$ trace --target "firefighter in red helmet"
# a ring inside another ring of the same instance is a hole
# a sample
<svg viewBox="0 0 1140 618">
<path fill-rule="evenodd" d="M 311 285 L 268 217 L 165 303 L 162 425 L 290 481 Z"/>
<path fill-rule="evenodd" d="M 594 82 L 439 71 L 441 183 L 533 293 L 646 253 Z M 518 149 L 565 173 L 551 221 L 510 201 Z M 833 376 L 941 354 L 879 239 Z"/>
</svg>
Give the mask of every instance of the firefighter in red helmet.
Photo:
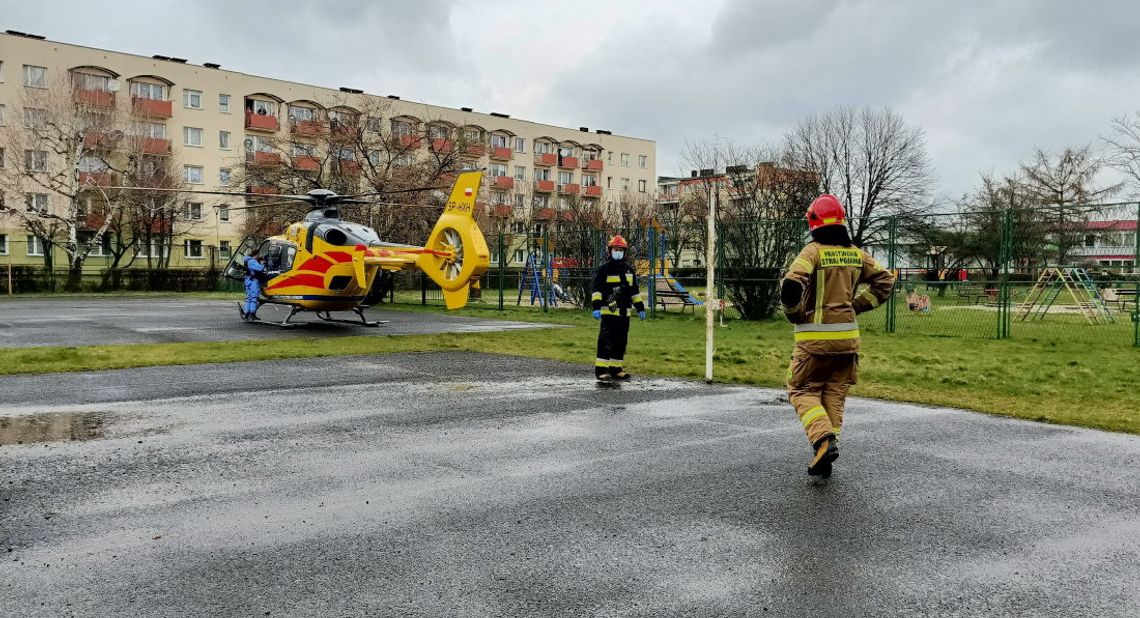
<svg viewBox="0 0 1140 618">
<path fill-rule="evenodd" d="M 837 442 L 842 425 L 845 400 L 849 389 L 857 380 L 860 337 L 856 315 L 874 309 L 892 294 L 895 278 L 862 249 L 853 246 L 848 233 L 844 207 L 834 195 L 825 194 L 815 199 L 806 213 L 812 240 L 796 257 L 781 282 L 780 295 L 785 314 L 794 325 L 795 346 L 787 378 L 789 396 L 813 450 L 808 469 L 809 475 L 826 478 L 831 475 L 832 463 L 838 456 Z M 865 284 L 865 289 L 858 291 L 859 284 Z"/>
<path fill-rule="evenodd" d="M 608 260 L 597 269 L 592 286 L 592 316 L 601 322 L 597 344 L 597 352 L 595 360 L 595 374 L 598 381 L 625 380 L 630 379 L 630 374 L 624 370 L 623 362 L 627 344 L 630 318 L 634 310 L 642 321 L 646 318 L 645 307 L 640 293 L 635 271 L 626 259 L 628 244 L 622 236 L 616 235 L 607 244 Z"/>
</svg>

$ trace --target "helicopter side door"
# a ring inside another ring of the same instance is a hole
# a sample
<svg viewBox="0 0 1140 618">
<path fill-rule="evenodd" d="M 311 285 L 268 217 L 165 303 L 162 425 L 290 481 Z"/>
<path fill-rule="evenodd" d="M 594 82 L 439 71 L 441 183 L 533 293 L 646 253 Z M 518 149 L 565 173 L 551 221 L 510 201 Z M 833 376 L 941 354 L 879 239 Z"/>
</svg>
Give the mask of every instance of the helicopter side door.
<svg viewBox="0 0 1140 618">
<path fill-rule="evenodd" d="M 264 258 L 268 278 L 272 279 L 292 269 L 296 253 L 296 245 L 288 241 L 277 239 L 267 239 L 260 245 L 259 254 Z"/>
<path fill-rule="evenodd" d="M 247 274 L 245 266 L 245 260 L 256 245 L 253 236 L 247 236 L 236 249 L 232 255 L 223 272 L 223 276 L 227 278 L 239 281 L 243 281 Z"/>
</svg>

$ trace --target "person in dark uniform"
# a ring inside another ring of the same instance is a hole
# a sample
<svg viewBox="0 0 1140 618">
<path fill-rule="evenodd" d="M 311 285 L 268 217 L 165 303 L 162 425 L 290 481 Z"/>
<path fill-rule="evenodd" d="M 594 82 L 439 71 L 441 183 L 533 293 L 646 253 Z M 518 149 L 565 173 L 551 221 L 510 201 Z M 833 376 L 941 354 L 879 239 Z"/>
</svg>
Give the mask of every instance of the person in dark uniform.
<svg viewBox="0 0 1140 618">
<path fill-rule="evenodd" d="M 644 303 L 641 296 L 634 268 L 624 259 L 628 244 L 621 235 L 612 237 L 607 246 L 609 259 L 599 267 L 595 275 L 592 290 L 592 316 L 601 321 L 595 363 L 595 376 L 600 381 L 608 381 L 612 379 L 628 380 L 631 375 L 622 368 L 628 339 L 629 321 L 634 310 L 642 321 L 646 317 Z"/>
</svg>

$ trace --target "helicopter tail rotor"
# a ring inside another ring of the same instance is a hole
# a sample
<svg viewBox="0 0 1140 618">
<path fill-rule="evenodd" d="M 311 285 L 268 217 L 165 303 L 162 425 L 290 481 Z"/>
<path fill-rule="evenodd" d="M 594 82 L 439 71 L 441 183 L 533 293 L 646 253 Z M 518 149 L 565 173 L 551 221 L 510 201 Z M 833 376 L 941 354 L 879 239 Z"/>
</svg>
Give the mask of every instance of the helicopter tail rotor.
<svg viewBox="0 0 1140 618">
<path fill-rule="evenodd" d="M 432 251 L 420 254 L 418 267 L 443 290 L 445 303 L 448 309 L 461 308 L 466 304 L 471 284 L 490 268 L 490 256 L 486 241 L 474 219 L 475 205 L 482 179 L 482 171 L 474 170 L 458 174 L 443 214 L 428 237 L 425 248 Z"/>
</svg>

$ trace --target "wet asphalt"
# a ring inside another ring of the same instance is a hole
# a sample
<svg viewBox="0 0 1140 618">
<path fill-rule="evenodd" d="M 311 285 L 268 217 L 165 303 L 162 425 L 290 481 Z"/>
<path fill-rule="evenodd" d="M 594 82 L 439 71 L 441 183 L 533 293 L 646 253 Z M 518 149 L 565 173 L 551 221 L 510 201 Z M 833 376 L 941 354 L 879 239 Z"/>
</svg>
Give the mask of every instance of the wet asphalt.
<svg viewBox="0 0 1140 618">
<path fill-rule="evenodd" d="M 811 484 L 804 473 L 809 450 L 790 407 L 779 391 L 659 379 L 636 380 L 617 388 L 597 388 L 587 366 L 474 354 L 427 353 L 0 378 L 0 616 L 1134 616 L 1140 613 L 1140 441 L 1137 437 L 1023 422 L 950 410 L 852 400 L 834 479 Z"/>
<path fill-rule="evenodd" d="M 482 319 L 449 315 L 442 307 L 427 320 L 423 314 L 385 310 L 382 306 L 365 310 L 369 320 L 383 320 L 389 323 L 376 328 L 323 322 L 310 313 L 301 313 L 294 317 L 297 326 L 288 329 L 243 323 L 239 318 L 236 301 L 117 297 L 56 297 L 25 299 L 0 299 L 0 348 L 35 346 L 65 346 L 222 341 L 321 336 L 392 335 L 476 332 L 545 327 L 539 324 Z M 289 314 L 288 308 L 266 304 L 257 313 L 265 321 L 283 321 Z M 333 313 L 336 319 L 354 319 L 353 313 Z"/>
</svg>

